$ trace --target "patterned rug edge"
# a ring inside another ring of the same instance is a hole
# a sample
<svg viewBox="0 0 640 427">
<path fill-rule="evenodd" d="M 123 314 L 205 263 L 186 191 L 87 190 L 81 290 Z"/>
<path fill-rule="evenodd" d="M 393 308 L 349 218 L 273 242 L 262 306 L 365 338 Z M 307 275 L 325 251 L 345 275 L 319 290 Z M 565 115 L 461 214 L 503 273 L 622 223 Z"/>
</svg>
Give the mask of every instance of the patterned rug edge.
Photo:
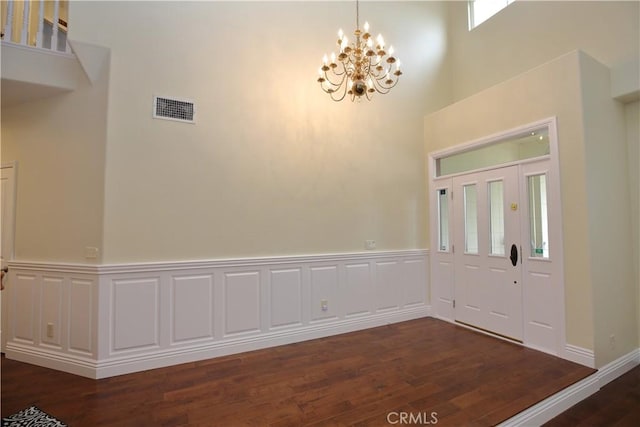
<svg viewBox="0 0 640 427">
<path fill-rule="evenodd" d="M 69 427 L 59 420 L 35 406 L 31 406 L 25 409 L 2 419 L 1 427 L 20 427 L 24 426 L 35 427 Z"/>
</svg>

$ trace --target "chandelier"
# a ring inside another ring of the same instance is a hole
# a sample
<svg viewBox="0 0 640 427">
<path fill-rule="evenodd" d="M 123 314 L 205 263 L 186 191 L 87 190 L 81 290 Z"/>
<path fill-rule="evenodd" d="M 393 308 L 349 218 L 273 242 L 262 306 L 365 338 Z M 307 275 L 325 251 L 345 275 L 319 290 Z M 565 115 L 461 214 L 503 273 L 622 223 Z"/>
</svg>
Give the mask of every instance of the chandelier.
<svg viewBox="0 0 640 427">
<path fill-rule="evenodd" d="M 355 41 L 351 44 L 340 28 L 337 43 L 339 47 L 338 54 L 331 53 L 330 59 L 325 53 L 323 60 L 323 64 L 319 70 L 318 81 L 323 91 L 329 94 L 334 101 L 342 101 L 348 94 L 352 101 L 362 99 L 363 94 L 369 101 L 375 92 L 386 94 L 396 85 L 402 73 L 400 69 L 400 61 L 393 56 L 394 50 L 392 45 L 385 51 L 385 43 L 381 34 L 376 37 L 376 46 L 369 31 L 369 25 L 366 21 L 362 31 L 359 26 L 359 2 L 356 0 L 356 30 L 354 31 Z"/>
</svg>

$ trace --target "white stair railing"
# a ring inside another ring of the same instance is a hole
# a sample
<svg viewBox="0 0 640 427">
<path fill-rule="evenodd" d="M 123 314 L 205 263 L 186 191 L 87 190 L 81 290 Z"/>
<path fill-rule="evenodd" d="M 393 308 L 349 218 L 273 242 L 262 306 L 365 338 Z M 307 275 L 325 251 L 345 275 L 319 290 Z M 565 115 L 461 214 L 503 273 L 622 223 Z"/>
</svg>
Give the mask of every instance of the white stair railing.
<svg viewBox="0 0 640 427">
<path fill-rule="evenodd" d="M 4 0 L 0 3 L 2 7 L 1 36 L 3 41 L 23 45 L 63 52 L 71 52 L 67 41 L 67 15 L 61 13 L 63 8 L 69 3 L 64 0 Z"/>
</svg>

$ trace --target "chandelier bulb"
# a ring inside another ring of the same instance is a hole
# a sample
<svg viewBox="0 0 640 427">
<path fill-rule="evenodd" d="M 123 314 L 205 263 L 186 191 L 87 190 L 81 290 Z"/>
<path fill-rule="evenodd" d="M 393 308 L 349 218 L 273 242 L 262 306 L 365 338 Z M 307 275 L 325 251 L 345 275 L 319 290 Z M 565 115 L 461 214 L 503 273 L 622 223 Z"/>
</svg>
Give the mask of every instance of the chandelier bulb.
<svg viewBox="0 0 640 427">
<path fill-rule="evenodd" d="M 384 40 L 381 34 L 378 34 L 377 39 L 378 45 L 381 47 L 379 48 L 384 48 Z"/>
<path fill-rule="evenodd" d="M 394 51 L 394 49 L 392 45 L 389 48 L 389 52 L 387 53 L 391 56 L 393 55 Z"/>
<path fill-rule="evenodd" d="M 326 54 L 324 54 L 323 59 L 323 65 L 325 65 L 326 66 L 328 62 L 328 58 Z"/>
<path fill-rule="evenodd" d="M 367 33 L 369 30 L 369 25 L 368 21 L 365 21 L 364 28 L 365 33 Z"/>
<path fill-rule="evenodd" d="M 336 60 L 336 56 L 334 52 L 332 52 L 331 55 L 331 63 L 334 64 Z"/>
<path fill-rule="evenodd" d="M 339 41 L 340 40 L 342 40 L 344 36 L 344 33 L 342 29 L 340 28 L 338 32 Z"/>
</svg>

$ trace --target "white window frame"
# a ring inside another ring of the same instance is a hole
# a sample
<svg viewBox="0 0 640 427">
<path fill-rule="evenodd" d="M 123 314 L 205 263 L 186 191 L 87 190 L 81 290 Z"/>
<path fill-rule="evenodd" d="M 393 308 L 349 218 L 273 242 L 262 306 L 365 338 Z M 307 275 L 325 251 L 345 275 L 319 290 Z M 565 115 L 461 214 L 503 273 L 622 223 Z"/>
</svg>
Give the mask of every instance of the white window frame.
<svg viewBox="0 0 640 427">
<path fill-rule="evenodd" d="M 468 17 L 469 31 L 470 31 L 489 19 L 515 1 L 516 0 L 468 0 Z M 482 15 L 479 22 L 477 16 L 477 6 L 481 4 L 485 6 L 490 3 L 496 9 L 488 13 L 483 18 Z"/>
</svg>

